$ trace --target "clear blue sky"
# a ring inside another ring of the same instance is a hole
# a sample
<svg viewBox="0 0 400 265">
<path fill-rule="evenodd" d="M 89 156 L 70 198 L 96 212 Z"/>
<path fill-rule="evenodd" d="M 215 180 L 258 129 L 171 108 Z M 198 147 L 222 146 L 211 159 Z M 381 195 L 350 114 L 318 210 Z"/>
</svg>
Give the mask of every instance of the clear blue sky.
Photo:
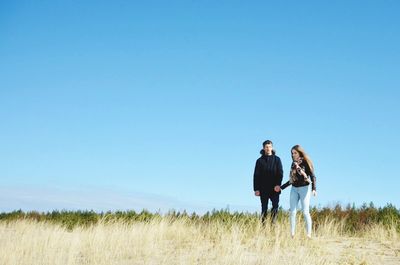
<svg viewBox="0 0 400 265">
<path fill-rule="evenodd" d="M 259 211 L 259 199 L 253 196 L 252 183 L 254 165 L 263 141 L 271 138 L 283 163 L 286 181 L 291 161 L 290 148 L 297 143 L 303 145 L 315 163 L 318 194 L 310 203 L 315 206 L 370 202 L 381 207 L 390 202 L 400 208 L 399 184 L 400 114 L 400 3 L 396 1 L 292 1 L 283 3 L 256 1 L 0 1 L 0 211 L 70 209 L 121 210 L 146 208 L 152 211 L 174 209 L 202 212 L 216 208 L 246 211 Z M 281 207 L 288 209 L 289 188 L 281 195 Z"/>
</svg>

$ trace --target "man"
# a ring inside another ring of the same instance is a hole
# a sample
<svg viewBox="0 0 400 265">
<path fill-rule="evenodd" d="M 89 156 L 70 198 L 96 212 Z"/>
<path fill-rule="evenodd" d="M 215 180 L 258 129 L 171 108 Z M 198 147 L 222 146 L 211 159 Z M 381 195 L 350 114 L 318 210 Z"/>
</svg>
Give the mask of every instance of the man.
<svg viewBox="0 0 400 265">
<path fill-rule="evenodd" d="M 263 155 L 257 159 L 254 172 L 254 178 L 253 180 L 255 196 L 260 196 L 262 212 L 262 222 L 264 223 L 267 216 L 268 204 L 270 199 L 272 203 L 271 218 L 272 223 L 276 222 L 279 204 L 280 187 L 282 182 L 283 174 L 282 164 L 280 158 L 275 155 L 275 150 L 273 150 L 273 145 L 272 141 L 268 140 L 263 142 L 263 149 L 259 152 Z"/>
</svg>

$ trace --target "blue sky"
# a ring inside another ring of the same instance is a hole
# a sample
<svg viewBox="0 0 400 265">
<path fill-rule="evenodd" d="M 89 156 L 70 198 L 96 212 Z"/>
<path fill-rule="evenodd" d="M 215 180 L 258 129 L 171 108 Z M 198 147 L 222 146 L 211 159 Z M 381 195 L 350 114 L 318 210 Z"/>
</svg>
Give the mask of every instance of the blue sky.
<svg viewBox="0 0 400 265">
<path fill-rule="evenodd" d="M 286 181 L 291 160 L 290 147 L 300 143 L 315 162 L 318 196 L 310 201 L 313 206 L 371 202 L 380 207 L 390 203 L 400 207 L 398 162 L 400 115 L 400 25 L 398 1 L 316 1 L 279 3 L 263 1 L 83 1 L 1 1 L 0 6 L 0 192 L 0 211 L 70 209 L 120 210 L 145 208 L 153 211 L 173 209 L 201 212 L 218 208 L 246 211 L 259 211 L 259 199 L 253 196 L 252 183 L 254 165 L 263 141 L 270 138 L 283 162 Z M 289 189 L 281 194 L 281 207 L 288 209 Z"/>
</svg>

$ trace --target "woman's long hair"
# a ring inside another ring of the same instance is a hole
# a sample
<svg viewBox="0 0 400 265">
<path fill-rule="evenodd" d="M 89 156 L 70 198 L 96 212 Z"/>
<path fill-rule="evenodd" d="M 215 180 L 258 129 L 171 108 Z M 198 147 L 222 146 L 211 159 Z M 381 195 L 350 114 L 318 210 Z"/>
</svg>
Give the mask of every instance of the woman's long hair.
<svg viewBox="0 0 400 265">
<path fill-rule="evenodd" d="M 299 145 L 296 145 L 291 148 L 291 152 L 292 150 L 296 150 L 299 154 L 301 159 L 307 163 L 312 173 L 314 174 L 314 168 L 312 160 L 310 158 L 303 148 Z M 290 179 L 291 183 L 292 183 L 297 180 L 297 174 L 296 176 L 297 171 L 292 162 L 292 165 L 290 175 Z"/>
</svg>

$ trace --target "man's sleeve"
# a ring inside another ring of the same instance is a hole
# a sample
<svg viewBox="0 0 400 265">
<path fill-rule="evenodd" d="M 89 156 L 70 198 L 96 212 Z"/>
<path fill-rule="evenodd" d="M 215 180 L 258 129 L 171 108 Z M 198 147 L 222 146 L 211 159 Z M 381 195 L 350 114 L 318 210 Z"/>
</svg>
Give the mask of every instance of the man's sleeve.
<svg viewBox="0 0 400 265">
<path fill-rule="evenodd" d="M 277 177 L 276 181 L 277 179 L 276 185 L 281 186 L 282 181 L 283 177 L 283 169 L 282 164 L 280 158 L 279 158 L 277 162 Z"/>
<path fill-rule="evenodd" d="M 254 191 L 260 190 L 260 173 L 258 161 L 257 159 L 255 166 L 253 180 L 253 187 Z"/>
</svg>

